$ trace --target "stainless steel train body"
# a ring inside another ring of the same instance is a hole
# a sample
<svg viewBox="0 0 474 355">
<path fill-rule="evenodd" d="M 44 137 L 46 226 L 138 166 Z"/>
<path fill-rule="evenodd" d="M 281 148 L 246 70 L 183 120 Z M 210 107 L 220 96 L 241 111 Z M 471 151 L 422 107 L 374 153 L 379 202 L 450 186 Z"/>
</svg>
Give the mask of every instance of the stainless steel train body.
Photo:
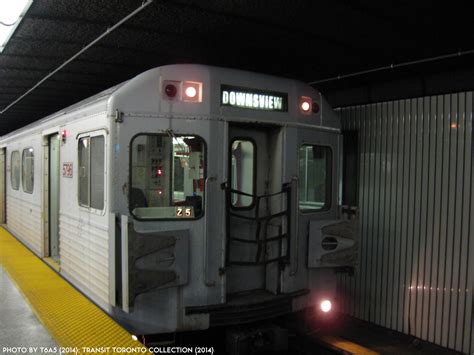
<svg viewBox="0 0 474 355">
<path fill-rule="evenodd" d="M 339 162 L 341 141 L 339 120 L 317 90 L 297 81 L 241 71 L 196 65 L 171 65 L 150 70 L 126 82 L 1 138 L 2 176 L 5 183 L 2 206 L 8 229 L 42 259 L 57 265 L 60 273 L 106 311 L 140 334 L 205 329 L 211 326 L 251 322 L 311 307 L 324 298 L 334 299 L 335 277 L 332 269 L 319 267 L 311 246 L 318 224 L 337 218 Z"/>
</svg>

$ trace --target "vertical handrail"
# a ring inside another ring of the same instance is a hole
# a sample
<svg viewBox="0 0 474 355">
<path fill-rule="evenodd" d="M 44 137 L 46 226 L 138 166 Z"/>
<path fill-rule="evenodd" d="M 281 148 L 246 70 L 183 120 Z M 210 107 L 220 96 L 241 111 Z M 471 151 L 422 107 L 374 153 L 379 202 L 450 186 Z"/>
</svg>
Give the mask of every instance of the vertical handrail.
<svg viewBox="0 0 474 355">
<path fill-rule="evenodd" d="M 293 253 L 291 251 L 291 247 L 288 254 L 290 258 L 290 275 L 292 276 L 296 275 L 298 268 L 299 250 L 298 252 L 299 242 L 298 213 L 298 203 L 299 199 L 298 197 L 299 193 L 298 188 L 298 177 L 294 176 L 291 182 L 290 204 L 294 206 L 294 210 L 290 211 L 291 231 L 289 228 L 288 233 L 291 233 L 292 238 L 288 240 L 290 246 L 291 244 L 290 240 L 293 240 L 293 245 L 294 249 Z M 292 253 L 294 256 L 292 259 Z"/>
</svg>

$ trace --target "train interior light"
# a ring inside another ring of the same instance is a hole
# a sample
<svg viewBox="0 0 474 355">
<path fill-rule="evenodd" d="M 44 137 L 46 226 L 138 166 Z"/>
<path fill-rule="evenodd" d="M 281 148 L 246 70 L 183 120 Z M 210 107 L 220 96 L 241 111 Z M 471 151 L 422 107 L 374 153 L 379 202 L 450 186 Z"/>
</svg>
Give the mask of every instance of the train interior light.
<svg viewBox="0 0 474 355">
<path fill-rule="evenodd" d="M 0 53 L 2 52 L 11 37 L 29 8 L 33 1 L 31 0 L 18 0 L 14 1 L 0 1 L 0 20 L 4 25 L 0 26 Z"/>
</svg>

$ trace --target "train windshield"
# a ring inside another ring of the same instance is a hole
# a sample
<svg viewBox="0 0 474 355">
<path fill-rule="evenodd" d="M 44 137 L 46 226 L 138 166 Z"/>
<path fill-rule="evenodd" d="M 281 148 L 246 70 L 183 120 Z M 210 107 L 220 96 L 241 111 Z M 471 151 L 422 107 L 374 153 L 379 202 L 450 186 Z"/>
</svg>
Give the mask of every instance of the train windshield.
<svg viewBox="0 0 474 355">
<path fill-rule="evenodd" d="M 129 207 L 133 216 L 139 219 L 191 219 L 200 217 L 203 213 L 205 160 L 205 145 L 203 140 L 196 136 L 177 136 L 165 134 L 140 134 L 133 138 L 131 144 L 131 177 L 129 193 Z"/>
</svg>

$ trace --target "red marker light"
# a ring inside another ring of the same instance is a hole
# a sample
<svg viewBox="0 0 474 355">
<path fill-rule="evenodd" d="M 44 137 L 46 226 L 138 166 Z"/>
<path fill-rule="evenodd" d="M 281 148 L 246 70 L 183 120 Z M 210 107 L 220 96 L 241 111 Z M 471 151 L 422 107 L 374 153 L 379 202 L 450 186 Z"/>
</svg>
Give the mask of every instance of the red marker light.
<svg viewBox="0 0 474 355">
<path fill-rule="evenodd" d="M 305 114 L 309 114 L 311 110 L 312 102 L 311 98 L 302 96 L 300 99 L 300 108 L 301 112 Z"/>
<path fill-rule="evenodd" d="M 61 135 L 62 142 L 64 143 L 66 142 L 66 138 L 67 138 L 69 134 L 67 130 L 62 130 Z"/>
<path fill-rule="evenodd" d="M 312 105 L 312 112 L 316 114 L 319 112 L 320 108 L 319 104 L 317 102 L 313 102 Z"/>
<path fill-rule="evenodd" d="M 157 168 L 156 176 L 157 175 L 159 177 L 161 177 L 163 173 L 162 168 L 161 166 Z"/>
<path fill-rule="evenodd" d="M 173 98 L 175 97 L 177 93 L 177 89 L 175 85 L 171 84 L 169 84 L 165 86 L 165 93 L 168 97 Z"/>
<path fill-rule="evenodd" d="M 181 84 L 183 84 L 179 81 L 171 80 L 163 80 L 161 88 L 162 97 L 165 99 L 170 100 L 179 100 L 180 98 L 181 88 Z"/>
</svg>

